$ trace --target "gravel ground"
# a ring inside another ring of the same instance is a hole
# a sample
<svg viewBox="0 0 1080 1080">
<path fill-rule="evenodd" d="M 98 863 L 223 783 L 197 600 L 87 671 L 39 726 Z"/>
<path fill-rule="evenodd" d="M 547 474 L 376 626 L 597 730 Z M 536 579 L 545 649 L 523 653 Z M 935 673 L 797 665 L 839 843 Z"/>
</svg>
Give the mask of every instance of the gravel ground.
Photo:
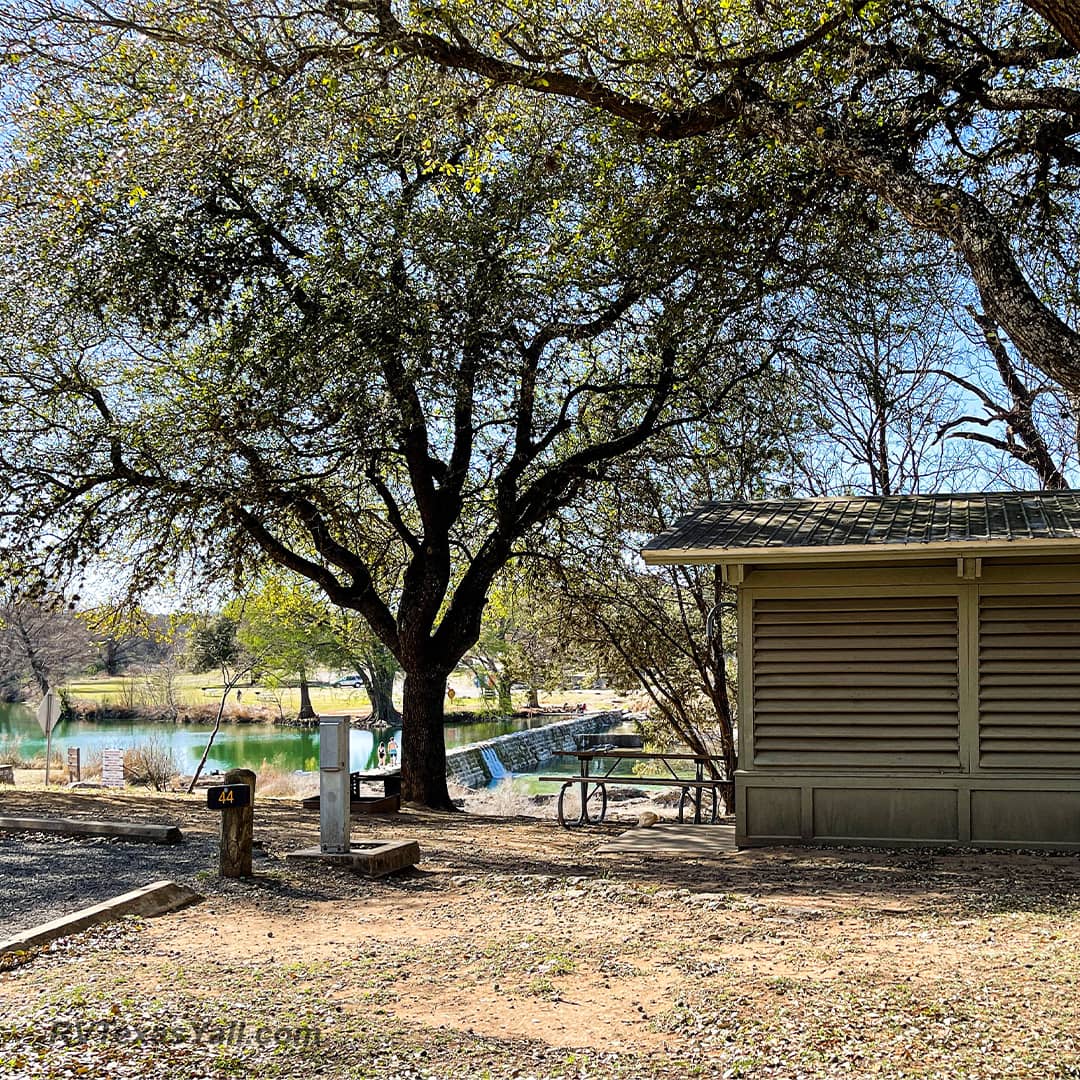
<svg viewBox="0 0 1080 1080">
<path fill-rule="evenodd" d="M 186 841 L 177 849 L 99 843 L 88 853 L 163 876 L 159 858 L 175 871 L 189 857 L 205 902 L 161 919 L 125 920 L 36 950 L 0 971 L 0 1075 L 15 1080 L 68 1080 L 72 1077 L 293 1080 L 688 1080 L 827 1080 L 884 1076 L 894 1080 L 1080 1080 L 1080 858 L 1016 853 L 756 848 L 701 860 L 599 851 L 618 826 L 564 831 L 548 820 L 415 811 L 355 823 L 356 838 L 417 839 L 423 855 L 419 868 L 375 882 L 328 867 L 296 867 L 279 856 L 317 841 L 318 817 L 284 801 L 262 800 L 256 808 L 256 839 L 267 853 L 252 880 L 219 882 L 213 869 L 218 821 L 194 797 L 11 791 L 0 793 L 8 812 L 179 823 Z M 87 855 L 87 842 L 0 838 L 0 876 L 13 846 L 33 868 L 60 863 L 60 845 Z M 82 899 L 82 875 L 63 884 Z"/>
<path fill-rule="evenodd" d="M 0 833 L 0 936 L 6 937 L 158 880 L 170 879 L 199 888 L 194 876 L 201 871 L 216 867 L 217 845 L 209 836 L 186 837 L 179 845 L 160 845 L 109 838 L 69 838 L 36 833 Z"/>
<path fill-rule="evenodd" d="M 163 845 L 112 838 L 66 837 L 37 833 L 0 833 L 0 939 L 162 879 L 178 881 L 207 896 L 246 896 L 268 911 L 285 910 L 296 903 L 364 896 L 370 887 L 358 876 L 326 867 L 313 876 L 284 863 L 278 857 L 286 850 L 304 845 L 300 838 L 290 842 L 276 835 L 256 839 L 254 858 L 258 879 L 226 882 L 217 878 L 218 841 L 216 835 L 217 819 L 193 803 L 177 803 L 177 813 L 155 815 L 137 798 L 121 800 L 105 815 L 94 809 L 96 800 L 87 795 L 69 797 L 68 817 L 104 816 L 121 820 L 156 820 L 183 825 L 182 843 Z M 554 813 L 550 798 L 541 800 L 516 793 L 509 786 L 469 795 L 466 802 L 473 814 L 497 813 L 539 817 L 550 821 Z M 627 792 L 611 815 L 632 823 L 641 809 L 658 809 L 646 792 Z M 416 884 L 407 875 L 394 880 L 395 886 L 407 891 Z M 257 832 L 265 837 L 266 802 L 261 804 Z M 306 815 L 305 824 L 318 829 L 318 815 Z M 297 812 L 291 804 L 281 808 L 290 818 Z M 7 792 L 7 802 L 27 797 Z M 354 822 L 354 830 L 359 836 L 365 823 Z M 28 807 L 15 805 L 9 808 L 25 812 Z M 570 836 L 559 829 L 560 840 Z"/>
</svg>

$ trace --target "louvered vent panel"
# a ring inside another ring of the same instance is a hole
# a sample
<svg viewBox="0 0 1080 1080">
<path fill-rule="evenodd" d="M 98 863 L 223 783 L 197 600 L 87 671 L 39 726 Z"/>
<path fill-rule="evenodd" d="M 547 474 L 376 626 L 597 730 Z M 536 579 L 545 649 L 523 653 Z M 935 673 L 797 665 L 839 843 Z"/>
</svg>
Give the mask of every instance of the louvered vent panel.
<svg viewBox="0 0 1080 1080">
<path fill-rule="evenodd" d="M 1080 598 L 1073 596 L 983 596 L 980 601 L 980 765 L 989 768 L 1080 769 Z"/>
<path fill-rule="evenodd" d="M 807 765 L 959 767 L 958 678 L 958 615 L 955 597 L 764 599 L 755 600 L 753 654 L 755 763 L 761 765 Z"/>
</svg>

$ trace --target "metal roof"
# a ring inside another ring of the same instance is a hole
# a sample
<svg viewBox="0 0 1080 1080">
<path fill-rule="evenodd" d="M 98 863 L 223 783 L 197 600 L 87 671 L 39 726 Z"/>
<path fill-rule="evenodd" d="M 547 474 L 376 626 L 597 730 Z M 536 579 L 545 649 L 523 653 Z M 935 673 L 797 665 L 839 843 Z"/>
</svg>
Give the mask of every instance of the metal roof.
<svg viewBox="0 0 1080 1080">
<path fill-rule="evenodd" d="M 810 548 L 821 554 L 834 554 L 836 549 L 900 547 L 909 551 L 926 546 L 1001 545 L 1031 541 L 1054 545 L 1080 540 L 1080 490 L 829 498 L 787 499 L 706 503 L 645 544 L 643 552 L 646 561 L 677 562 L 680 553 L 703 557 L 713 553 L 716 562 L 735 551 L 748 557 L 758 553 L 789 551 L 793 555 Z"/>
</svg>

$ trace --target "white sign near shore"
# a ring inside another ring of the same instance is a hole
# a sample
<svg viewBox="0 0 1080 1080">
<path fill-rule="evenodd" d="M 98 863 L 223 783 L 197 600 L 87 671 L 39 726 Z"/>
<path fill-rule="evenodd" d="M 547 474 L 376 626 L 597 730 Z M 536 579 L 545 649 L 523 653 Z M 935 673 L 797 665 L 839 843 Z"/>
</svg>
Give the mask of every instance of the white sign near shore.
<svg viewBox="0 0 1080 1080">
<path fill-rule="evenodd" d="M 46 737 L 46 756 L 45 785 L 48 786 L 50 778 L 51 756 L 51 732 L 60 718 L 61 704 L 60 695 L 51 687 L 46 693 L 37 710 L 37 719 Z"/>
<path fill-rule="evenodd" d="M 125 786 L 124 769 L 124 749 L 104 749 L 102 753 L 102 764 L 101 781 L 103 787 L 116 787 L 121 788 Z"/>
<path fill-rule="evenodd" d="M 60 718 L 61 702 L 59 694 L 53 689 L 49 689 L 45 695 L 37 710 L 37 719 L 44 735 L 48 736 Z"/>
</svg>

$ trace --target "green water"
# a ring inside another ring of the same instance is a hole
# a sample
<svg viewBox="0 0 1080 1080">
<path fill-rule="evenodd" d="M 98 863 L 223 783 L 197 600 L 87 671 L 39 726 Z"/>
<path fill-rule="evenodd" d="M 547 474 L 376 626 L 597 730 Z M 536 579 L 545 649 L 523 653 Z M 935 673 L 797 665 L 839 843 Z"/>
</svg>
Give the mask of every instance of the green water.
<svg viewBox="0 0 1080 1080">
<path fill-rule="evenodd" d="M 264 724 L 229 724 L 224 724 L 216 738 L 205 768 L 210 771 L 241 767 L 257 770 L 265 763 L 286 771 L 317 771 L 319 739 L 317 731 Z M 73 721 L 63 723 L 53 732 L 53 752 L 63 754 L 70 745 L 80 747 L 83 759 L 105 748 L 125 748 L 154 739 L 170 747 L 182 772 L 190 772 L 196 766 L 212 729 L 209 725 L 115 721 L 90 723 Z M 14 749 L 24 760 L 45 754 L 45 740 L 32 712 L 23 706 L 0 704 L 0 754 Z M 556 721 L 559 717 L 535 717 L 445 726 L 446 746 L 451 748 Z M 377 743 L 394 737 L 401 747 L 403 743 L 401 730 L 389 728 L 372 731 L 353 729 L 350 735 L 350 767 L 353 771 L 377 767 Z"/>
</svg>

